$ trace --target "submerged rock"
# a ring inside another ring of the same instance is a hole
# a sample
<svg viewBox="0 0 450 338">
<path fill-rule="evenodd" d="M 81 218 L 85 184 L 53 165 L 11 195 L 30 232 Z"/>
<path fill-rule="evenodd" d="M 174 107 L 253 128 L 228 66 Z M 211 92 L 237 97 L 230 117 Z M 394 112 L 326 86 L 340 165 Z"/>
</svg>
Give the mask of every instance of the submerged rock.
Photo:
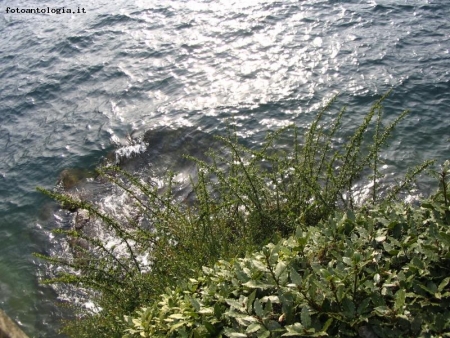
<svg viewBox="0 0 450 338">
<path fill-rule="evenodd" d="M 28 338 L 28 337 L 18 326 L 14 321 L 7 316 L 5 312 L 3 312 L 0 308 L 0 337 L 3 338 Z"/>
<path fill-rule="evenodd" d="M 159 175 L 163 175 L 169 170 L 176 172 L 187 171 L 191 171 L 196 166 L 194 162 L 185 158 L 185 155 L 194 157 L 203 160 L 207 159 L 206 153 L 211 149 L 219 150 L 221 142 L 209 134 L 203 132 L 195 128 L 183 128 L 177 129 L 163 128 L 161 129 L 148 130 L 144 135 L 143 142 L 146 146 L 145 151 L 135 152 L 128 158 L 122 158 L 120 165 L 122 168 L 132 173 L 137 173 L 150 170 L 154 174 Z"/>
<path fill-rule="evenodd" d="M 74 226 L 75 230 L 82 230 L 85 226 L 89 224 L 90 219 L 89 212 L 85 210 L 78 210 L 78 211 L 76 214 L 74 222 Z"/>
<path fill-rule="evenodd" d="M 193 201 L 191 182 L 196 180 L 197 168 L 195 161 L 187 159 L 184 154 L 204 161 L 208 161 L 207 151 L 213 149 L 219 153 L 222 148 L 221 143 L 212 136 L 194 128 L 185 128 L 177 129 L 163 128 L 147 131 L 142 140 L 137 140 L 131 145 L 120 148 L 107 164 L 114 164 L 133 175 L 140 181 L 164 191 L 165 187 L 164 180 L 169 172 L 176 173 L 175 183 L 172 187 L 176 198 L 186 203 Z M 139 225 L 147 228 L 151 226 L 133 200 L 126 191 L 102 175 L 94 177 L 93 171 L 76 169 L 65 169 L 60 175 L 58 182 L 59 189 L 67 196 L 75 200 L 87 202 L 93 205 L 97 210 L 110 216 L 126 228 L 130 221 L 132 226 Z M 88 211 L 80 209 L 74 204 L 68 202 L 61 206 L 72 213 L 68 220 L 69 224 L 60 224 L 61 228 L 69 228 L 79 233 L 67 238 L 68 245 L 66 248 L 75 259 L 88 261 L 88 251 L 92 250 L 89 239 L 97 239 L 101 241 L 113 243 L 116 239 L 114 231 L 101 225 L 102 220 L 98 217 L 90 215 Z M 120 181 L 126 185 L 131 184 L 126 180 Z M 122 175 L 118 174 L 117 179 L 122 180 Z M 136 187 L 131 187 L 132 190 L 137 191 Z"/>
<path fill-rule="evenodd" d="M 92 171 L 83 169 L 73 168 L 68 168 L 70 169 L 65 169 L 60 173 L 58 181 L 58 185 L 59 185 L 66 191 L 73 189 L 81 180 L 88 178 L 94 177 L 94 175 Z"/>
</svg>

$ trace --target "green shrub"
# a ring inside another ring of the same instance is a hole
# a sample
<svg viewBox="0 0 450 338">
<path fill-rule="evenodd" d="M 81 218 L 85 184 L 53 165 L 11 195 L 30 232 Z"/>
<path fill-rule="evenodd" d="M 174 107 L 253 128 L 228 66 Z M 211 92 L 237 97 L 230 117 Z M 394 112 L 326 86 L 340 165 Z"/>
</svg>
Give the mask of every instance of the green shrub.
<svg viewBox="0 0 450 338">
<path fill-rule="evenodd" d="M 59 230 L 69 241 L 83 240 L 88 245 L 76 247 L 73 257 L 67 258 L 35 255 L 63 268 L 60 275 L 44 282 L 70 284 L 92 292 L 95 303 L 104 310 L 98 313 L 92 313 L 82 310 L 79 320 L 67 324 L 64 331 L 72 336 L 83 337 L 101 336 L 120 337 L 126 327 L 121 318 L 146 305 L 153 309 L 155 300 L 169 287 L 173 287 L 196 274 L 204 266 L 211 266 L 220 259 L 229 260 L 260 249 L 263 245 L 292 235 L 299 227 L 317 229 L 319 222 L 327 220 L 339 210 L 354 210 L 356 206 L 352 189 L 357 180 L 369 179 L 373 182 L 369 204 L 376 205 L 381 195 L 385 201 L 394 201 L 399 192 L 407 188 L 421 172 L 431 165 L 430 160 L 412 169 L 400 183 L 381 191 L 380 152 L 395 126 L 407 115 L 406 111 L 385 128 L 381 123 L 382 103 L 387 94 L 376 102 L 343 147 L 333 147 L 336 139 L 341 137 L 341 123 L 345 120 L 344 108 L 333 118 L 326 116 L 334 99 L 318 113 L 304 137 L 300 137 L 298 127 L 290 126 L 269 135 L 261 147 L 254 149 L 243 146 L 232 131 L 227 137 L 217 137 L 223 146 L 220 152 L 210 152 L 209 162 L 191 158 L 198 166 L 197 176 L 190 179 L 194 198 L 188 203 L 177 200 L 175 174 L 168 174 L 163 190 L 148 184 L 117 167 L 99 168 L 98 173 L 119 188 L 125 190 L 137 213 L 128 219 L 117 218 L 104 212 L 97 206 L 64 193 L 38 188 L 43 193 L 60 202 L 63 208 L 77 212 L 85 209 L 92 221 L 101 222 L 103 227 L 121 241 L 118 246 L 110 248 L 96 236 L 81 229 Z M 137 258 L 145 253 L 150 255 L 150 272 L 145 270 Z M 281 140 L 291 139 L 287 147 L 278 147 Z M 126 254 L 118 250 L 119 245 L 125 248 Z M 304 311 L 304 316 L 310 315 L 309 309 Z M 333 120 L 324 124 L 324 118 Z"/>
<path fill-rule="evenodd" d="M 135 315 L 126 317 L 128 327 L 126 337 L 323 337 L 450 337 L 450 210 L 448 204 L 449 194 L 442 191 L 416 208 L 403 204 L 384 204 L 371 210 L 339 212 L 314 226 L 299 226 L 295 235 L 280 241 L 277 245 L 269 244 L 245 257 L 227 261 L 221 260 L 211 268 L 204 267 L 202 272 L 179 287 L 168 288 L 158 299 L 139 310 Z M 444 180 L 443 186 L 449 187 Z M 444 173 L 450 173 L 447 167 Z"/>
</svg>

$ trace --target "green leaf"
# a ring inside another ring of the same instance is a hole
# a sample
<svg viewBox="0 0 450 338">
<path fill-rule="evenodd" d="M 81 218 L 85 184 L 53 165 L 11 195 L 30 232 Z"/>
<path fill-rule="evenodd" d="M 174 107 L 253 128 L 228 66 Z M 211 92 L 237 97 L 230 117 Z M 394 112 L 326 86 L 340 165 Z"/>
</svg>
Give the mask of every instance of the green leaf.
<svg viewBox="0 0 450 338">
<path fill-rule="evenodd" d="M 395 294 L 395 298 L 394 309 L 397 311 L 401 310 L 405 304 L 406 294 L 406 293 L 405 289 L 399 289 Z"/>
<path fill-rule="evenodd" d="M 384 235 L 380 236 L 379 236 L 375 238 L 375 241 L 378 242 L 382 242 L 386 240 L 386 236 Z"/>
<path fill-rule="evenodd" d="M 268 270 L 267 266 L 258 260 L 253 258 L 252 263 L 257 270 L 264 272 L 268 271 Z"/>
<path fill-rule="evenodd" d="M 185 323 L 187 322 L 182 321 L 170 326 L 170 328 L 169 332 L 172 332 L 177 329 L 187 324 Z"/>
<path fill-rule="evenodd" d="M 446 326 L 446 322 L 448 322 L 448 315 L 449 314 L 445 315 L 441 313 L 438 313 L 432 316 L 434 316 L 434 322 L 433 324 L 434 328 L 437 332 L 441 332 L 443 331 L 445 326 Z"/>
<path fill-rule="evenodd" d="M 243 303 L 239 301 L 234 299 L 225 299 L 225 302 L 232 307 L 241 311 L 245 311 L 245 304 L 241 304 Z"/>
<path fill-rule="evenodd" d="M 424 265 L 423 263 L 419 258 L 415 256 L 411 261 L 411 265 L 416 268 L 422 270 L 426 267 Z"/>
<path fill-rule="evenodd" d="M 270 331 L 262 331 L 264 332 L 260 332 L 258 335 L 258 338 L 266 338 L 270 337 L 271 334 Z"/>
<path fill-rule="evenodd" d="M 205 322 L 204 324 L 208 332 L 212 335 L 214 335 L 216 332 L 216 330 L 214 326 L 209 322 Z"/>
<path fill-rule="evenodd" d="M 287 333 L 285 333 L 281 336 L 283 337 L 292 336 L 301 336 L 304 334 L 304 330 L 303 326 L 299 323 L 295 323 L 292 325 L 288 325 L 285 327 L 287 331 Z"/>
<path fill-rule="evenodd" d="M 274 303 L 280 303 L 279 297 L 276 295 L 267 295 L 260 299 L 260 302 L 263 303 L 269 302 Z"/>
<path fill-rule="evenodd" d="M 348 299 L 350 298 L 345 298 L 342 302 L 343 311 L 346 317 L 351 318 L 353 318 L 355 315 L 355 305 L 352 300 Z"/>
<path fill-rule="evenodd" d="M 450 280 L 450 277 L 445 277 L 447 278 L 444 278 L 440 284 L 439 283 L 438 290 L 440 292 L 442 292 L 445 287 L 446 287 Z"/>
<path fill-rule="evenodd" d="M 201 305 L 200 307 L 200 303 L 194 298 L 191 298 L 189 299 L 192 305 L 196 311 L 200 311 Z"/>
<path fill-rule="evenodd" d="M 253 316 L 246 315 L 244 314 L 240 314 L 235 312 L 233 313 L 229 313 L 229 316 L 235 318 L 241 326 L 245 326 L 249 325 L 249 324 L 257 321 L 257 319 Z"/>
<path fill-rule="evenodd" d="M 173 314 L 172 314 L 167 318 L 176 319 L 183 319 L 185 318 L 183 314 L 177 313 Z"/>
<path fill-rule="evenodd" d="M 268 284 L 255 280 L 251 280 L 247 282 L 242 284 L 243 285 L 251 289 L 259 289 L 263 290 L 276 287 L 276 285 Z"/>
<path fill-rule="evenodd" d="M 303 335 L 299 335 L 305 333 L 302 331 L 300 332 L 288 332 L 283 334 L 282 337 L 287 337 L 291 336 L 296 337 L 303 337 Z"/>
<path fill-rule="evenodd" d="M 390 309 L 386 306 L 379 306 L 374 308 L 375 313 L 382 316 L 386 316 L 390 314 Z"/>
<path fill-rule="evenodd" d="M 257 316 L 261 318 L 265 315 L 264 314 L 263 309 L 259 300 L 260 299 L 256 299 L 254 302 L 254 310 Z"/>
<path fill-rule="evenodd" d="M 252 333 L 256 332 L 262 327 L 261 324 L 257 323 L 253 323 L 249 325 L 246 330 L 246 333 Z"/>
<path fill-rule="evenodd" d="M 267 302 L 268 303 L 266 303 L 264 311 L 266 312 L 264 313 L 271 313 L 273 311 L 272 302 L 269 298 Z"/>
<path fill-rule="evenodd" d="M 381 278 L 380 274 L 376 273 L 374 276 L 374 281 L 377 285 L 380 281 L 380 277 Z"/>
<path fill-rule="evenodd" d="M 326 269 L 322 268 L 321 267 L 318 271 L 323 278 L 329 281 L 330 280 L 334 277 L 334 275 L 330 273 L 331 272 Z"/>
<path fill-rule="evenodd" d="M 214 304 L 214 316 L 218 319 L 220 319 L 222 315 L 225 311 L 225 308 L 220 305 L 218 302 Z"/>
<path fill-rule="evenodd" d="M 291 268 L 290 272 L 290 276 L 291 280 L 295 285 L 300 286 L 301 286 L 302 282 L 302 278 L 295 269 Z"/>
<path fill-rule="evenodd" d="M 345 286 L 343 285 L 338 285 L 336 293 L 337 299 L 340 302 L 343 298 L 345 294 Z"/>
<path fill-rule="evenodd" d="M 351 221 L 355 221 L 355 215 L 353 211 L 351 210 L 347 210 L 346 215 L 348 220 L 349 219 Z"/>
<path fill-rule="evenodd" d="M 247 309 L 248 313 L 250 313 L 252 312 L 253 304 L 254 301 L 256 296 L 256 290 L 255 290 L 248 296 L 247 303 Z"/>
<path fill-rule="evenodd" d="M 281 290 L 279 290 L 279 298 L 282 306 L 282 310 L 288 317 L 292 314 L 293 306 L 294 299 L 292 293 L 288 292 L 284 292 Z"/>
<path fill-rule="evenodd" d="M 437 287 L 432 281 L 428 282 L 426 286 L 422 284 L 419 284 L 419 287 L 428 292 L 432 295 L 434 295 L 437 291 Z"/>
<path fill-rule="evenodd" d="M 282 273 L 286 270 L 286 264 L 284 262 L 280 261 L 277 265 L 275 269 L 275 277 L 278 278 L 279 278 Z"/>
<path fill-rule="evenodd" d="M 343 259 L 342 259 L 344 263 L 350 266 L 352 266 L 352 259 L 349 257 L 343 257 Z"/>
<path fill-rule="evenodd" d="M 202 270 L 205 275 L 208 275 L 213 274 L 214 270 L 208 267 L 204 266 L 203 265 Z"/>
<path fill-rule="evenodd" d="M 231 338 L 241 338 L 239 337 L 247 338 L 247 335 L 242 333 L 234 332 L 224 332 L 226 336 L 230 337 Z"/>
<path fill-rule="evenodd" d="M 367 309 L 369 305 L 370 301 L 370 298 L 366 297 L 368 298 L 363 299 L 358 306 L 357 310 L 357 314 L 360 315 L 364 313 Z"/>
<path fill-rule="evenodd" d="M 214 314 L 214 309 L 211 307 L 205 307 L 201 308 L 198 312 L 200 314 Z"/>
<path fill-rule="evenodd" d="M 358 264 L 361 260 L 361 254 L 359 252 L 355 252 L 353 255 L 352 260 L 353 258 L 354 263 Z"/>
<path fill-rule="evenodd" d="M 309 312 L 309 310 L 307 306 L 305 306 L 302 308 L 301 315 L 301 322 L 304 328 L 308 329 L 311 325 L 311 318 Z"/>
<path fill-rule="evenodd" d="M 249 276 L 243 271 L 239 269 L 236 269 L 235 272 L 236 277 L 242 282 L 247 282 L 251 277 Z"/>
<path fill-rule="evenodd" d="M 281 326 L 277 321 L 273 320 L 269 320 L 269 322 L 267 324 L 267 329 L 270 331 L 276 331 L 280 329 L 281 327 Z"/>
<path fill-rule="evenodd" d="M 332 323 L 333 322 L 333 318 L 329 318 L 324 325 L 322 329 L 322 332 L 326 332 Z"/>
<path fill-rule="evenodd" d="M 439 232 L 439 236 L 438 237 L 446 246 L 450 246 L 450 234 L 448 234 L 444 232 Z"/>
</svg>

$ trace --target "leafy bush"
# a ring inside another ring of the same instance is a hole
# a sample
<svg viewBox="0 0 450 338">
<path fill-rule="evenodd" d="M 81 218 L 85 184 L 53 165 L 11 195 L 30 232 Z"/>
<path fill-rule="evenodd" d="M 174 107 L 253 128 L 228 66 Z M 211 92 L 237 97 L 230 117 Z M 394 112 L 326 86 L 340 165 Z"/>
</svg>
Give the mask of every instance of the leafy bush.
<svg viewBox="0 0 450 338">
<path fill-rule="evenodd" d="M 261 250 L 242 258 L 220 261 L 211 268 L 204 267 L 200 273 L 182 286 L 169 288 L 156 300 L 126 319 L 129 326 L 126 337 L 142 336 L 147 337 L 321 337 L 446 337 L 450 336 L 450 222 L 449 195 L 444 188 L 440 193 L 416 208 L 403 204 L 385 204 L 369 210 L 338 212 L 327 220 L 310 227 L 299 226 L 295 235 L 281 241 L 276 245 L 268 244 Z M 442 173 L 450 174 L 448 167 Z M 445 189 L 449 185 L 442 180 Z"/>
<path fill-rule="evenodd" d="M 308 234 L 315 229 L 319 235 L 318 224 L 334 216 L 337 210 L 354 210 L 356 206 L 353 191 L 354 183 L 364 178 L 372 180 L 370 203 L 375 206 L 382 195 L 384 201 L 394 201 L 399 192 L 408 187 L 432 162 L 428 161 L 412 169 L 400 183 L 381 191 L 380 152 L 396 125 L 407 115 L 406 111 L 385 128 L 382 124 L 382 103 L 387 94 L 375 103 L 360 125 L 342 147 L 332 146 L 341 136 L 341 124 L 345 117 L 343 108 L 334 118 L 326 115 L 335 99 L 320 111 L 304 136 L 300 138 L 297 126 L 291 126 L 270 134 L 260 148 L 254 149 L 243 146 L 232 131 L 227 137 L 217 137 L 223 146 L 220 152 L 210 152 L 209 162 L 191 158 L 198 166 L 197 176 L 190 179 L 194 198 L 188 202 L 177 200 L 175 174 L 169 174 L 162 190 L 117 167 L 105 167 L 98 170 L 99 175 L 113 183 L 115 187 L 125 191 L 136 212 L 130 217 L 109 215 L 98 206 L 65 193 L 38 188 L 43 193 L 60 202 L 63 207 L 77 214 L 85 209 L 91 222 L 96 222 L 120 240 L 116 247 L 109 247 L 94 233 L 75 227 L 69 230 L 57 230 L 72 243 L 85 243 L 73 246 L 73 255 L 69 257 L 49 257 L 41 254 L 37 256 L 64 268 L 57 277 L 43 282 L 70 284 L 91 291 L 96 305 L 104 310 L 98 313 L 90 313 L 83 310 L 78 321 L 68 323 L 64 331 L 72 336 L 83 337 L 101 336 L 120 337 L 127 324 L 120 319 L 146 304 L 151 304 L 169 287 L 173 287 L 192 276 L 204 266 L 211 266 L 220 259 L 229 260 L 259 249 L 265 244 L 278 241 L 291 235 L 300 227 Z M 151 263 L 144 268 L 139 258 L 147 254 Z M 275 278 L 291 278 L 286 273 L 276 276 L 280 272 L 273 263 Z M 308 306 L 303 316 L 315 317 Z M 349 268 L 341 264 L 334 266 L 346 272 Z M 327 249 L 322 248 L 316 254 L 328 255 Z M 348 295 L 348 302 L 358 301 Z M 289 147 L 279 147 L 281 141 Z M 338 325 L 333 321 L 330 329 Z"/>
</svg>

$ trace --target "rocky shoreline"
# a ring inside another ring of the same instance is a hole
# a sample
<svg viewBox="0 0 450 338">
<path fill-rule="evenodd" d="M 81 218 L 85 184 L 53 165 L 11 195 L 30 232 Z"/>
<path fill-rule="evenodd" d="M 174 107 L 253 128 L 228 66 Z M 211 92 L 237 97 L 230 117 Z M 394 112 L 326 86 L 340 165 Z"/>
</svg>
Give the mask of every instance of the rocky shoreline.
<svg viewBox="0 0 450 338">
<path fill-rule="evenodd" d="M 14 321 L 7 316 L 5 312 L 0 309 L 0 338 L 28 338 L 28 337 L 18 326 Z"/>
</svg>

